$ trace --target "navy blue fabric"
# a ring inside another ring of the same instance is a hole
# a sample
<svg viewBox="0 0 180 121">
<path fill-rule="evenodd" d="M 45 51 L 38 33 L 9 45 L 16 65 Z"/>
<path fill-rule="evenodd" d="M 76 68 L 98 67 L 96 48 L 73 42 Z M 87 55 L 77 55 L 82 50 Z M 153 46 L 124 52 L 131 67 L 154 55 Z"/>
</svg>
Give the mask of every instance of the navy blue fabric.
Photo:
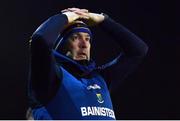
<svg viewBox="0 0 180 121">
<path fill-rule="evenodd" d="M 39 107 L 41 108 L 36 108 L 32 110 L 32 114 L 34 119 L 37 120 L 52 120 L 52 118 L 49 114 L 49 113 L 45 107 Z"/>
<path fill-rule="evenodd" d="M 87 65 L 82 65 L 70 58 L 62 54 L 61 54 L 54 50 L 52 50 L 53 54 L 56 59 L 56 62 L 59 63 L 67 62 L 73 64 L 71 65 L 75 65 L 77 68 L 85 73 L 89 73 L 94 70 L 96 69 L 96 65 L 94 61 L 90 61 L 92 62 Z"/>
<path fill-rule="evenodd" d="M 76 98 L 70 98 L 70 96 L 76 96 L 72 94 L 77 94 L 78 90 L 83 91 L 83 89 L 74 87 L 72 88 L 75 90 L 65 89 L 66 80 L 70 81 L 77 80 L 74 82 L 83 83 L 90 83 L 92 78 L 99 86 L 103 88 L 102 97 L 104 101 L 108 103 L 103 105 L 106 107 L 112 109 L 111 102 L 107 88 L 104 82 L 107 82 L 111 90 L 115 90 L 125 77 L 134 71 L 134 70 L 142 60 L 146 54 L 148 49 L 147 45 L 138 37 L 123 26 L 121 24 L 117 23 L 109 17 L 106 16 L 104 21 L 98 25 L 101 28 L 109 35 L 112 36 L 117 43 L 123 50 L 117 57 L 108 63 L 104 65 L 97 65 L 92 61 L 87 63 L 83 65 L 53 50 L 53 46 L 59 35 L 65 26 L 68 22 L 66 15 L 60 14 L 51 17 L 42 24 L 33 34 L 30 43 L 31 61 L 30 76 L 28 85 L 28 89 L 29 105 L 33 110 L 33 114 L 36 118 L 36 116 L 41 117 L 43 111 L 41 109 L 46 110 L 47 119 L 49 118 L 49 114 L 52 119 L 86 119 L 86 116 L 82 117 L 78 106 L 82 105 L 85 101 L 86 105 L 99 106 L 96 98 L 96 104 L 94 101 L 94 95 L 92 96 L 88 95 L 88 98 L 85 94 L 83 97 L 81 92 L 78 97 L 83 99 L 78 102 Z M 55 109 L 52 108 L 56 106 L 63 109 L 56 109 L 60 111 L 55 113 Z M 98 119 L 100 118 L 95 116 L 89 117 L 88 115 L 88 119 Z M 58 103 L 51 103 L 54 101 L 61 101 L 61 105 L 58 105 Z M 67 106 L 71 104 L 73 112 L 70 114 L 71 108 Z M 72 79 L 66 79 L 70 77 L 65 75 L 71 75 Z M 97 98 L 101 99 L 102 96 L 96 95 Z M 60 114 L 64 112 L 64 114 L 61 118 Z M 67 99 L 63 102 L 63 97 Z M 109 119 L 109 117 L 104 117 L 104 119 Z M 103 82 L 104 83 L 99 84 L 99 82 Z M 61 97 L 57 97 L 58 94 Z M 107 96 L 109 98 L 103 98 Z M 55 115 L 57 113 L 60 115 Z"/>
<path fill-rule="evenodd" d="M 50 101 L 46 107 L 47 110 L 51 116 L 55 119 L 106 119 L 113 120 L 115 119 L 114 114 L 114 112 L 112 117 L 111 117 L 106 114 L 105 116 L 95 114 L 95 113 L 90 115 L 84 116 L 82 116 L 81 108 L 84 107 L 102 107 L 107 108 L 113 110 L 113 109 L 110 97 L 107 86 L 106 86 L 105 82 L 101 76 L 97 74 L 93 76 L 93 77 L 89 79 L 83 78 L 78 79 L 71 74 L 63 68 L 59 67 L 62 70 L 63 76 L 62 82 L 61 82 L 59 90 L 57 92 L 55 97 Z M 95 84 L 101 87 L 101 89 L 88 89 L 88 86 L 94 85 Z M 103 103 L 98 103 L 98 99 L 96 94 L 101 94 L 102 96 Z"/>
</svg>

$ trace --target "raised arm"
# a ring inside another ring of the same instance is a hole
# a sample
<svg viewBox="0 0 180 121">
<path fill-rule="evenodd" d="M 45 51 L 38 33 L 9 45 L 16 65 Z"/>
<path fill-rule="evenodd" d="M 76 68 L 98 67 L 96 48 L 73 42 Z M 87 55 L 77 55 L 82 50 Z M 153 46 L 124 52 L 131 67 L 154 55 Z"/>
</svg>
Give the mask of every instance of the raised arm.
<svg viewBox="0 0 180 121">
<path fill-rule="evenodd" d="M 122 50 L 122 52 L 112 61 L 100 67 L 99 68 L 106 79 L 110 84 L 110 88 L 115 89 L 119 84 L 129 74 L 135 70 L 135 69 L 139 64 L 147 53 L 148 47 L 142 40 L 133 33 L 126 28 L 122 25 L 116 22 L 105 14 L 92 13 L 87 10 L 86 12 L 82 11 L 82 9 L 76 8 L 70 8 L 66 11 L 70 11 L 82 16 L 84 16 L 88 19 L 86 19 L 86 23 L 90 26 L 96 25 L 102 28 L 103 31 L 107 34 L 111 36 L 114 40 L 119 45 Z"/>
<path fill-rule="evenodd" d="M 103 30 L 114 39 L 120 47 L 121 47 L 122 51 L 119 56 L 116 57 L 113 61 L 108 64 L 107 68 L 106 68 L 102 71 L 104 76 L 109 80 L 111 81 L 110 84 L 110 89 L 116 89 L 118 86 L 124 79 L 126 77 L 135 70 L 146 54 L 148 49 L 148 46 L 137 36 L 122 25 L 116 22 L 112 19 L 106 15 L 105 14 L 105 18 L 103 22 L 98 25 L 103 29 L 101 30 Z"/>
<path fill-rule="evenodd" d="M 53 82 L 56 80 L 57 76 L 55 70 L 55 62 L 52 53 L 53 46 L 60 33 L 64 28 L 64 27 L 80 17 L 80 16 L 72 12 L 65 12 L 62 14 L 58 14 L 51 17 L 41 24 L 38 28 L 33 34 L 30 41 L 30 68 L 29 75 L 28 92 L 29 102 L 31 106 L 32 107 L 36 107 L 37 105 L 41 105 L 46 103 L 48 98 L 51 94 L 48 92 L 52 92 L 55 88 L 57 82 Z"/>
</svg>

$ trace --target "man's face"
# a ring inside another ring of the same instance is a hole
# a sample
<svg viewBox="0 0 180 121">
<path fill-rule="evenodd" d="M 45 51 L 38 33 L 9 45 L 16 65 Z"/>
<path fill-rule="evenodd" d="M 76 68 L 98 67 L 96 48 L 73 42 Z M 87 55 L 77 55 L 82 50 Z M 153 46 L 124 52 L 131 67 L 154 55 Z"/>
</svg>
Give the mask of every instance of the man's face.
<svg viewBox="0 0 180 121">
<path fill-rule="evenodd" d="M 75 60 L 90 60 L 90 46 L 91 48 L 90 39 L 91 39 L 89 34 L 87 33 L 82 32 L 78 32 L 73 34 L 67 39 L 69 39 L 67 43 L 67 46 L 68 52 L 65 54 Z"/>
</svg>

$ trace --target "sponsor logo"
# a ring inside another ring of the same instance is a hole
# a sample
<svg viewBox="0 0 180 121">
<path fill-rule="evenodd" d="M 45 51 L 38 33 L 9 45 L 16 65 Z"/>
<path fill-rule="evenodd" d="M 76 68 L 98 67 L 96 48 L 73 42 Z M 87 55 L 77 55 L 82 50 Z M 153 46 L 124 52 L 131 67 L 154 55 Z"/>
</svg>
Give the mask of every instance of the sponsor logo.
<svg viewBox="0 0 180 121">
<path fill-rule="evenodd" d="M 86 116 L 98 116 L 109 117 L 115 119 L 114 111 L 111 109 L 103 107 L 81 107 L 81 113 L 83 117 Z"/>
</svg>

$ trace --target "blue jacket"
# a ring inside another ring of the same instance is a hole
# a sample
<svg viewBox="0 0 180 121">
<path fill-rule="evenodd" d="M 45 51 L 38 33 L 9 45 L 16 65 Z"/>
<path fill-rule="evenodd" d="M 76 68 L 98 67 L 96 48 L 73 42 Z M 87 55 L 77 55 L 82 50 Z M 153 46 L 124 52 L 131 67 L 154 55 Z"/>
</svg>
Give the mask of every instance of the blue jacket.
<svg viewBox="0 0 180 121">
<path fill-rule="evenodd" d="M 123 26 L 111 19 L 110 17 L 106 16 L 104 21 L 98 25 L 101 28 L 108 34 L 113 37 L 122 50 L 118 56 L 108 63 L 99 66 L 92 60 L 88 62 L 86 61 L 75 61 L 59 52 L 56 51 L 52 48 L 57 39 L 59 34 L 63 29 L 68 22 L 66 15 L 58 14 L 51 17 L 42 24 L 40 26 L 33 34 L 30 43 L 31 60 L 30 69 L 30 74 L 28 86 L 28 94 L 30 107 L 32 108 L 32 112 L 34 119 L 92 119 L 96 120 L 98 119 L 111 120 L 115 119 L 115 116 L 109 92 L 112 89 L 116 89 L 121 81 L 130 73 L 134 70 L 141 61 L 146 54 L 148 49 L 147 45 L 138 37 Z M 108 83 L 108 86 L 105 84 Z"/>
</svg>

